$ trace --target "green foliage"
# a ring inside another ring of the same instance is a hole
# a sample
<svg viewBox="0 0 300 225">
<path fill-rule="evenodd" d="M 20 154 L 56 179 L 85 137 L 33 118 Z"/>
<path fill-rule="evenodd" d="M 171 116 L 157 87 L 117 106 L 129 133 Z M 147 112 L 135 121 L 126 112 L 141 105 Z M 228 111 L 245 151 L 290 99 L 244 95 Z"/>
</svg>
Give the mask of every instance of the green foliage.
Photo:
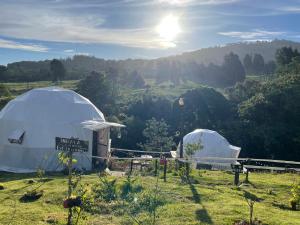
<svg viewBox="0 0 300 225">
<path fill-rule="evenodd" d="M 295 57 L 300 56 L 300 54 L 297 49 L 293 49 L 292 47 L 282 47 L 276 51 L 276 55 L 275 56 L 277 64 L 279 64 L 281 66 L 286 65 L 292 62 L 292 59 Z"/>
<path fill-rule="evenodd" d="M 264 71 L 265 64 L 263 56 L 260 54 L 255 54 L 253 58 L 253 70 L 255 74 L 262 74 Z"/>
<path fill-rule="evenodd" d="M 117 194 L 116 179 L 109 180 L 106 176 L 104 177 L 100 177 L 100 182 L 97 184 L 93 186 L 93 190 L 95 197 L 106 202 L 111 202 L 117 199 Z"/>
<path fill-rule="evenodd" d="M 244 82 L 235 84 L 235 86 L 230 88 L 228 88 L 226 89 L 226 93 L 228 96 L 229 100 L 233 101 L 235 103 L 240 103 L 247 100 L 253 96 L 260 90 L 262 85 L 260 81 L 246 79 Z"/>
<path fill-rule="evenodd" d="M 58 159 L 61 164 L 67 166 L 68 164 L 68 160 L 69 162 L 70 157 L 68 153 L 69 152 L 59 152 L 58 155 Z M 73 158 L 72 157 L 72 162 L 73 164 L 78 162 L 77 161 L 77 160 Z"/>
<path fill-rule="evenodd" d="M 127 176 L 126 180 L 123 183 L 120 187 L 120 195 L 121 199 L 125 200 L 129 202 L 133 201 L 134 199 L 134 195 L 142 190 L 142 186 L 140 185 L 134 184 L 136 183 L 136 179 L 134 179 L 130 176 Z"/>
<path fill-rule="evenodd" d="M 50 62 L 50 69 L 52 77 L 52 80 L 56 82 L 59 81 L 60 81 L 65 77 L 66 71 L 64 67 L 64 66 L 60 60 L 54 59 Z"/>
<path fill-rule="evenodd" d="M 258 157 L 271 157 L 283 159 L 300 160 L 299 155 L 297 153 L 300 146 L 298 140 L 300 132 L 300 121 L 299 117 L 300 113 L 300 75 L 287 75 L 285 76 L 281 76 L 264 84 L 254 96 L 239 104 L 239 114 L 247 126 L 248 127 L 241 132 L 249 132 L 248 140 L 254 136 L 258 144 L 261 139 L 260 150 Z M 244 153 L 252 154 L 255 152 L 245 152 Z M 283 150 L 288 148 L 288 151 Z"/>
<path fill-rule="evenodd" d="M 179 169 L 178 172 L 178 174 L 180 178 L 182 184 L 185 184 L 189 183 L 190 179 L 191 168 L 190 166 L 186 166 L 186 164 L 182 164 Z"/>
<path fill-rule="evenodd" d="M 165 121 L 163 119 L 159 121 L 154 118 L 151 119 L 147 121 L 146 122 L 146 127 L 143 132 L 143 136 L 145 137 L 145 143 L 141 144 L 140 146 L 146 151 L 158 151 L 160 150 L 165 151 L 169 151 L 171 150 L 173 145 L 173 141 L 171 137 L 169 137 L 168 133 L 168 129 L 169 127 Z"/>
<path fill-rule="evenodd" d="M 193 184 L 193 188 L 188 185 L 181 185 L 179 177 L 169 176 L 167 183 L 161 182 L 157 197 L 162 198 L 163 204 L 157 208 L 158 224 L 163 225 L 175 224 L 182 225 L 189 223 L 203 225 L 212 224 L 224 225 L 233 224 L 233 222 L 248 217 L 248 208 L 241 191 L 233 188 L 232 183 L 232 174 L 220 171 L 206 171 L 205 175 L 199 179 L 199 184 Z M 48 220 L 56 221 L 57 224 L 65 224 L 66 211 L 62 207 L 62 200 L 65 196 L 66 190 L 66 178 L 61 174 L 57 173 L 49 174 L 50 181 L 45 183 L 43 188 L 44 192 L 43 196 L 38 200 L 25 204 L 19 201 L 19 199 L 25 190 L 24 189 L 28 185 L 25 181 L 36 178 L 34 174 L 23 174 L 1 173 L 0 182 L 5 186 L 5 190 L 0 191 L 0 198 L 2 201 L 0 205 L 0 224 L 16 224 L 29 225 L 42 223 L 47 223 Z M 298 178 L 299 175 L 292 173 L 251 173 L 251 180 L 258 188 L 246 187 L 241 188 L 249 190 L 250 192 L 258 196 L 263 196 L 264 200 L 255 206 L 255 216 L 262 220 L 264 224 L 275 225 L 300 224 L 299 211 L 286 210 L 289 206 L 290 190 L 294 180 Z M 80 184 L 75 192 L 75 196 L 81 196 L 79 190 L 82 184 L 88 191 L 86 193 L 90 203 L 82 211 L 81 215 L 86 217 L 85 221 L 79 221 L 79 224 L 109 224 L 113 225 L 126 224 L 137 224 L 133 218 L 129 218 L 126 210 L 130 208 L 130 204 L 124 204 L 125 209 L 124 213 L 122 204 L 119 200 L 109 203 L 102 201 L 96 202 L 90 189 L 94 185 L 99 183 L 98 178 L 98 174 L 94 173 L 82 176 L 81 184 Z M 135 184 L 143 184 L 143 190 L 135 195 L 138 202 L 143 191 L 153 192 L 153 187 L 156 179 L 151 176 L 142 177 L 138 176 Z M 136 215 L 141 222 L 150 218 L 147 212 L 143 210 Z M 272 189 L 276 190 L 276 196 L 266 194 L 267 189 Z M 127 177 L 118 177 L 118 182 L 117 186 L 125 181 Z M 191 176 L 198 176 L 198 171 L 193 170 Z M 194 202 L 198 195 L 199 203 Z M 90 206 L 92 210 L 88 209 Z"/>
<path fill-rule="evenodd" d="M 231 86 L 235 84 L 236 82 L 240 82 L 244 80 L 245 78 L 245 71 L 243 66 L 239 59 L 238 55 L 235 54 L 231 52 L 227 55 L 224 56 L 224 62 L 222 66 L 222 73 L 224 73 L 222 83 L 224 83 L 224 86 Z"/>
<path fill-rule="evenodd" d="M 175 133 L 181 126 L 183 129 L 183 133 L 188 133 L 195 129 L 204 127 L 208 129 L 217 130 L 224 121 L 230 121 L 233 117 L 231 106 L 228 101 L 223 95 L 212 88 L 198 88 L 186 92 L 180 97 L 183 97 L 185 102 L 184 107 L 181 108 L 178 103 L 178 99 L 174 101 L 173 106 L 173 111 L 171 117 L 173 132 Z"/>
<path fill-rule="evenodd" d="M 0 83 L 0 98 L 4 97 L 8 97 L 12 95 L 11 94 L 7 86 L 3 84 Z"/>
<path fill-rule="evenodd" d="M 290 202 L 291 204 L 300 205 L 300 182 L 298 183 L 295 182 L 292 186 L 291 189 L 291 195 Z"/>
<path fill-rule="evenodd" d="M 77 90 L 79 93 L 87 98 L 99 108 L 103 112 L 108 114 L 114 112 L 115 108 L 115 104 L 114 91 L 110 81 L 109 81 L 103 73 L 91 72 L 87 77 L 79 82 L 77 86 Z"/>
<path fill-rule="evenodd" d="M 198 151 L 201 151 L 203 149 L 203 145 L 201 145 L 201 141 L 200 143 L 195 143 L 191 144 L 191 143 L 185 145 L 184 147 L 185 153 L 187 157 L 191 157 L 193 155 Z"/>
</svg>

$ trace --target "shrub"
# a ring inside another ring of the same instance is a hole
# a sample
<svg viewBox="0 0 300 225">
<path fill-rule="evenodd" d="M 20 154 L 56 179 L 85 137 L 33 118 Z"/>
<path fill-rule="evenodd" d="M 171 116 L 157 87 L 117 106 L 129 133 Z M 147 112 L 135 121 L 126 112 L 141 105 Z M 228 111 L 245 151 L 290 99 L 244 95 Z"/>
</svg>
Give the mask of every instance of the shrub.
<svg viewBox="0 0 300 225">
<path fill-rule="evenodd" d="M 97 183 L 93 188 L 93 191 L 95 195 L 95 199 L 96 198 L 100 199 L 106 202 L 110 202 L 116 200 L 117 196 L 116 185 L 116 179 L 111 180 L 111 181 L 106 177 L 100 177 L 100 183 L 98 187 Z"/>
<path fill-rule="evenodd" d="M 120 187 L 120 196 L 123 200 L 132 201 L 134 197 L 133 198 L 133 194 L 140 192 L 142 190 L 142 186 L 140 185 L 135 184 L 136 180 L 137 179 L 133 179 L 129 176 L 127 176 L 127 178 L 124 182 Z"/>
<path fill-rule="evenodd" d="M 295 183 L 292 185 L 291 192 L 292 196 L 290 200 L 290 203 L 293 210 L 296 210 L 298 204 L 299 206 L 300 202 L 300 183 Z"/>
</svg>

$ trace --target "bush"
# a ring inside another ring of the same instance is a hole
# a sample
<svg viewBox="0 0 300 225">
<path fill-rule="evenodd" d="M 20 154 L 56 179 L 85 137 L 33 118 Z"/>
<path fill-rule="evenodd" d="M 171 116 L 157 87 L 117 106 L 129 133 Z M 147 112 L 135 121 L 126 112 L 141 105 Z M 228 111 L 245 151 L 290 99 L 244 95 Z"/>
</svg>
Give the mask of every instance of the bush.
<svg viewBox="0 0 300 225">
<path fill-rule="evenodd" d="M 111 180 L 111 182 L 107 177 L 101 178 L 100 176 L 100 183 L 98 187 L 97 183 L 93 188 L 93 191 L 95 195 L 95 198 L 97 198 L 102 200 L 106 202 L 110 202 L 116 200 L 117 198 L 116 183 L 116 179 Z"/>
<path fill-rule="evenodd" d="M 137 179 L 133 179 L 129 176 L 127 176 L 127 178 L 124 182 L 120 187 L 120 196 L 123 200 L 132 201 L 134 199 L 133 194 L 140 192 L 142 190 L 142 186 L 140 185 L 135 184 L 136 180 Z"/>
<path fill-rule="evenodd" d="M 297 205 L 299 205 L 300 203 L 300 183 L 295 183 L 292 185 L 291 192 L 292 196 L 290 200 L 290 203 L 293 210 L 296 210 L 297 209 Z"/>
</svg>

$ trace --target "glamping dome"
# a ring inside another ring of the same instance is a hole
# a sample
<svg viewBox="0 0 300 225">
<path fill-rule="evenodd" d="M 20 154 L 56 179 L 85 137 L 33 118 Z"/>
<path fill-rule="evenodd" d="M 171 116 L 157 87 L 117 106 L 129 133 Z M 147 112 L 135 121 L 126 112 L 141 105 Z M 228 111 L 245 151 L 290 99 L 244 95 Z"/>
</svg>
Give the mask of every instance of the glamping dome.
<svg viewBox="0 0 300 225">
<path fill-rule="evenodd" d="M 197 129 L 192 132 L 184 136 L 183 141 L 183 148 L 184 156 L 194 158 L 212 157 L 229 158 L 238 158 L 241 148 L 234 146 L 230 145 L 228 141 L 225 138 L 215 131 L 204 129 Z M 199 147 L 190 155 L 186 154 L 188 144 L 196 144 L 195 147 Z M 203 159 L 199 159 L 199 161 L 213 162 L 214 160 Z M 177 154 L 178 156 L 180 151 L 179 146 L 177 150 Z M 226 161 L 228 164 L 232 162 Z"/>
<path fill-rule="evenodd" d="M 33 172 L 40 168 L 50 171 L 62 170 L 62 166 L 58 162 L 56 146 L 56 137 L 69 138 L 73 137 L 88 142 L 88 151 L 82 154 L 76 153 L 74 155 L 78 160 L 77 166 L 89 170 L 92 168 L 92 155 L 101 156 L 106 155 L 107 149 L 103 149 L 103 146 L 108 146 L 109 140 L 109 127 L 119 125 L 106 122 L 102 112 L 87 99 L 73 91 L 55 87 L 49 87 L 45 88 L 40 88 L 29 91 L 11 101 L 4 107 L 0 113 L 0 170 L 14 172 Z M 102 148 L 98 146 L 100 141 Z"/>
</svg>

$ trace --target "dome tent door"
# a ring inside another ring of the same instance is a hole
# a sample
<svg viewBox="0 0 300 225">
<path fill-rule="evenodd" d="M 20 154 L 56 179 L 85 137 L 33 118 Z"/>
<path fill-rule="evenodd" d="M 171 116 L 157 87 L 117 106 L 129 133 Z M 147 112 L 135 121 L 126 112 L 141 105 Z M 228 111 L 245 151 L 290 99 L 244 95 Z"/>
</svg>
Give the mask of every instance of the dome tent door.
<svg viewBox="0 0 300 225">
<path fill-rule="evenodd" d="M 93 147 L 92 154 L 93 156 L 102 157 L 106 157 L 108 156 L 108 152 L 110 135 L 110 128 L 108 127 L 109 128 L 104 128 L 97 131 L 93 131 Z M 104 169 L 106 166 L 106 161 L 108 160 L 102 159 L 93 158 L 92 161 L 93 170 L 94 169 Z"/>
</svg>

